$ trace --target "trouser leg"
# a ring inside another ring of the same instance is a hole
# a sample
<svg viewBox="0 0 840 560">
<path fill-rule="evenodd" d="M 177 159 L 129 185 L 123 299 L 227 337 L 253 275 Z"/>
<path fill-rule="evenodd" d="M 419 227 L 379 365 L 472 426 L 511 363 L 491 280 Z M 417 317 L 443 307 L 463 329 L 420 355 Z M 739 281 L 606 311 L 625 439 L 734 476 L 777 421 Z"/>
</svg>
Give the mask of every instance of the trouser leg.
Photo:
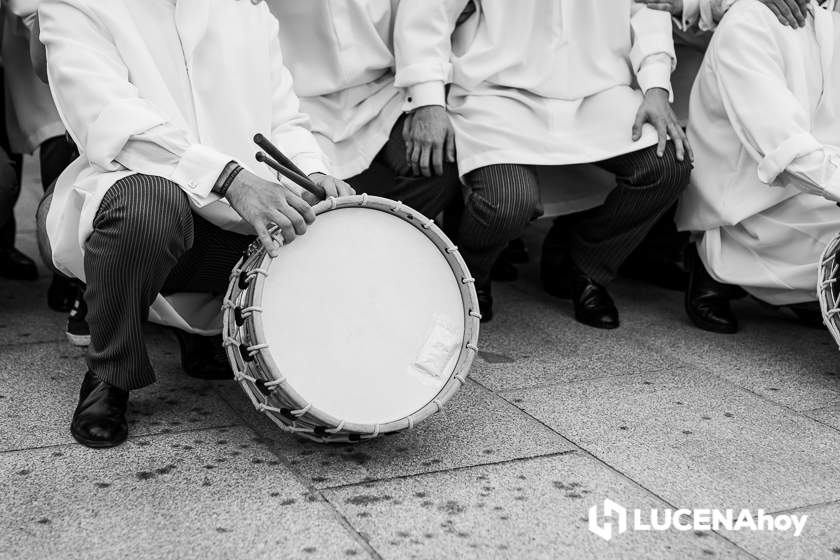
<svg viewBox="0 0 840 560">
<path fill-rule="evenodd" d="M 503 164 L 484 167 L 471 172 L 466 179 L 467 186 L 464 201 L 464 209 L 458 224 L 457 242 L 463 256 L 478 285 L 483 286 L 489 284 L 491 267 L 510 240 L 522 235 L 528 224 L 540 214 L 540 196 L 535 167 L 512 164 Z"/>
<path fill-rule="evenodd" d="M 570 252 L 572 259 L 581 270 L 601 284 L 607 284 L 615 278 L 619 267 L 638 245 L 664 212 L 675 202 L 687 184 L 692 166 L 688 161 L 678 162 L 673 142 L 668 142 L 663 158 L 657 156 L 655 146 L 596 163 L 600 167 L 616 175 L 617 187 L 610 193 L 602 206 L 580 214 L 574 218 Z"/>
<path fill-rule="evenodd" d="M 142 324 L 148 315 L 148 310 L 177 261 L 193 244 L 193 219 L 186 194 L 174 183 L 155 176 L 134 175 L 117 182 L 108 191 L 102 201 L 93 223 L 93 232 L 86 242 L 84 264 L 87 283 L 85 298 L 88 308 L 87 319 L 90 327 L 91 341 L 87 355 L 88 368 L 101 380 L 126 390 L 137 389 L 152 383 L 155 379 L 143 339 Z"/>
<path fill-rule="evenodd" d="M 427 216 L 434 218 L 459 196 L 461 187 L 456 164 L 445 162 L 443 175 L 430 177 L 416 176 L 412 175 L 406 156 L 406 148 L 402 134 L 404 119 L 403 115 L 393 128 L 388 142 L 377 155 L 370 169 L 361 174 L 346 180 L 358 192 L 400 201 Z"/>
</svg>

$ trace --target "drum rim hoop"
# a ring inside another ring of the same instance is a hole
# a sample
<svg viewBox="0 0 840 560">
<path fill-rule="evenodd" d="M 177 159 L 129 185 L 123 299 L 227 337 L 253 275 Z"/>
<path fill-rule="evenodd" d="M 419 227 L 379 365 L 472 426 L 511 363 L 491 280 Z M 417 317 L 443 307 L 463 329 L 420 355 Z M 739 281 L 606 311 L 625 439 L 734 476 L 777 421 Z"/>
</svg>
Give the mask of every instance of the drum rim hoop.
<svg viewBox="0 0 840 560">
<path fill-rule="evenodd" d="M 457 248 L 432 220 L 398 201 L 363 194 L 329 199 L 320 203 L 313 208 L 316 215 L 342 209 L 365 207 L 395 216 L 412 225 L 429 239 L 440 251 L 456 278 L 461 278 L 459 285 L 465 320 L 465 328 L 457 361 L 447 381 L 427 404 L 401 419 L 381 424 L 352 423 L 336 417 L 308 402 L 287 383 L 270 352 L 256 351 L 254 357 L 266 373 L 273 374 L 283 388 L 283 396 L 288 399 L 287 405 L 294 411 L 305 411 L 295 420 L 289 422 L 264 406 L 278 397 L 266 396 L 248 379 L 240 379 L 240 383 L 254 404 L 282 427 L 306 435 L 314 430 L 314 426 L 343 433 L 369 437 L 410 428 L 440 410 L 443 406 L 465 382 L 478 350 L 477 345 L 480 321 L 478 301 L 473 280 L 464 261 Z M 261 298 L 266 278 L 261 274 L 257 274 L 251 284 L 243 290 L 239 290 L 234 277 L 238 278 L 240 272 L 260 269 L 268 271 L 273 259 L 263 250 L 257 249 L 242 259 L 234 269 L 226 302 L 235 302 L 245 290 L 246 305 L 250 307 Z M 255 312 L 245 319 L 256 342 L 265 340 L 261 315 Z M 226 306 L 224 317 L 225 334 L 238 340 L 238 327 L 230 334 L 232 308 Z M 228 355 L 232 362 L 250 369 L 240 358 L 238 348 L 234 351 L 227 345 Z M 297 423 L 312 424 L 313 428 L 298 428 Z M 312 439 L 332 441 L 337 438 L 325 436 Z"/>
</svg>

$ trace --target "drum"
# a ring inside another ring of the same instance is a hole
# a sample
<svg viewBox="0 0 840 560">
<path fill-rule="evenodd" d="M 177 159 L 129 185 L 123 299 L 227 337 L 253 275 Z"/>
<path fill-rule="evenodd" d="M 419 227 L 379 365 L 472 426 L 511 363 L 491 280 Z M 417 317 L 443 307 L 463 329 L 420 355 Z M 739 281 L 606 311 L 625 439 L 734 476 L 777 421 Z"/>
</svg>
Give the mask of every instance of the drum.
<svg viewBox="0 0 840 560">
<path fill-rule="evenodd" d="M 476 353 L 480 318 L 474 283 L 458 250 L 431 220 L 396 201 L 364 195 L 329 199 L 313 207 L 318 218 L 304 236 L 281 248 L 279 257 L 271 258 L 256 241 L 233 270 L 224 305 L 223 341 L 236 378 L 256 408 L 271 418 L 281 429 L 318 441 L 358 441 L 411 428 L 440 409 L 464 383 Z"/>
<path fill-rule="evenodd" d="M 835 341 L 840 348 L 840 283 L 840 234 L 828 244 L 821 257 L 818 275 L 817 291 L 824 322 Z"/>
</svg>

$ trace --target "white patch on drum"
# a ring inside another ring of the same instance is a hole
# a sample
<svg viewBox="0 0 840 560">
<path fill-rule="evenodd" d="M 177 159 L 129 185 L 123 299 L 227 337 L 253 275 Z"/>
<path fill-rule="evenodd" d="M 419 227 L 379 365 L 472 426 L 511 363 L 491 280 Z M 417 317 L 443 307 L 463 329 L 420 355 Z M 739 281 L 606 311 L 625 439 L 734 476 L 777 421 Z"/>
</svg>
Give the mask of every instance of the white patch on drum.
<svg viewBox="0 0 840 560">
<path fill-rule="evenodd" d="M 426 340 L 415 361 L 409 369 L 413 373 L 418 374 L 422 377 L 431 377 L 432 384 L 437 386 L 441 378 L 448 377 L 451 371 L 451 361 L 459 353 L 462 337 L 451 326 L 446 324 L 445 318 L 435 313 L 434 321 Z"/>
</svg>

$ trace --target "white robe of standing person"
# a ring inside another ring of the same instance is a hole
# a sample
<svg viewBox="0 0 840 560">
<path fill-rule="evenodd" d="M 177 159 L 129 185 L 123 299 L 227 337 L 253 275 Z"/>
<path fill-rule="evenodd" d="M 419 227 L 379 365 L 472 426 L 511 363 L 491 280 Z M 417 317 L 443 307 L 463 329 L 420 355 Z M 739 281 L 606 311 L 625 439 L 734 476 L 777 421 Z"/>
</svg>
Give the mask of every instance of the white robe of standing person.
<svg viewBox="0 0 840 560">
<path fill-rule="evenodd" d="M 756 0 L 741 0 L 730 9 L 712 40 L 692 94 L 688 134 L 696 155 L 693 178 L 681 201 L 677 218 L 680 229 L 694 232 L 700 259 L 708 272 L 717 282 L 739 286 L 760 300 L 778 306 L 816 301 L 817 264 L 824 247 L 840 230 L 840 210 L 834 202 L 840 199 L 840 19 L 833 2 L 810 3 L 804 28 L 796 29 L 780 25 L 773 13 Z"/>
</svg>

